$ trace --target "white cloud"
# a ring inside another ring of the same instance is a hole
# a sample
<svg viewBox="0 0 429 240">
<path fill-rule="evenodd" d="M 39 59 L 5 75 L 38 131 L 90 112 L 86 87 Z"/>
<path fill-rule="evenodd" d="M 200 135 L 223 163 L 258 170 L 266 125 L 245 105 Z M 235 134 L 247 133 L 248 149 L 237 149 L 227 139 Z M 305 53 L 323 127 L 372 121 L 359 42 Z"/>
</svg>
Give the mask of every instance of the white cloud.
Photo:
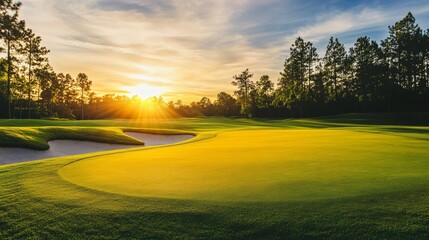
<svg viewBox="0 0 429 240">
<path fill-rule="evenodd" d="M 277 29 L 267 30 L 262 28 L 280 20 L 284 16 L 277 16 L 267 13 L 262 17 L 257 18 L 249 13 L 270 4 L 289 3 L 281 0 L 260 1 L 254 0 L 214 0 L 202 1 L 196 0 L 146 1 L 128 0 L 122 1 L 104 0 L 73 1 L 69 0 L 23 0 L 22 15 L 33 30 L 42 36 L 45 45 L 51 50 L 50 57 L 53 67 L 59 72 L 68 72 L 75 75 L 79 72 L 85 72 L 93 79 L 95 91 L 114 92 L 126 86 L 145 84 L 164 86 L 168 84 L 173 90 L 168 96 L 183 96 L 184 93 L 191 94 L 188 98 L 195 100 L 205 94 L 215 96 L 217 92 L 227 90 L 232 92 L 231 77 L 248 67 L 257 76 L 268 74 L 275 80 L 282 68 L 285 53 L 297 36 L 302 36 L 306 40 L 317 42 L 327 40 L 330 36 L 380 26 L 386 27 L 398 19 L 398 10 L 385 11 L 378 9 L 361 8 L 342 12 L 320 13 L 319 17 L 305 16 L 310 20 L 304 25 L 293 26 L 292 34 L 277 38 L 269 38 L 270 34 L 277 35 L 284 31 Z M 264 44 L 258 46 L 251 42 L 260 37 L 264 37 Z M 259 28 L 262 32 L 246 33 L 243 29 L 252 28 Z M 242 18 L 240 22 L 235 21 L 238 17 Z"/>
<path fill-rule="evenodd" d="M 306 40 L 315 43 L 322 41 L 326 42 L 331 36 L 336 37 L 339 35 L 343 35 L 347 33 L 353 33 L 357 35 L 361 32 L 373 29 L 385 29 L 387 32 L 387 26 L 390 25 L 404 17 L 408 10 L 398 9 L 388 10 L 363 8 L 363 9 L 341 12 L 337 11 L 319 16 L 312 23 L 298 29 L 291 35 L 284 37 L 285 46 L 290 46 L 299 35 Z M 418 8 L 417 14 L 424 14 L 429 12 L 429 7 L 427 6 L 423 8 Z"/>
</svg>

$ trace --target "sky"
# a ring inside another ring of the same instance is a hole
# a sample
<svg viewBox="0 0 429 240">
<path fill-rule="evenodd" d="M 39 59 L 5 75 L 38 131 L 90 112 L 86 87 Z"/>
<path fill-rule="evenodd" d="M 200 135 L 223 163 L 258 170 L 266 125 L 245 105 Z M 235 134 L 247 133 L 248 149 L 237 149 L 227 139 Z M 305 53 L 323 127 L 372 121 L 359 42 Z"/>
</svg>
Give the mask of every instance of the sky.
<svg viewBox="0 0 429 240">
<path fill-rule="evenodd" d="M 429 29 L 429 1 L 379 0 L 368 1 L 344 0 L 151 0 L 20 0 L 23 4 L 20 15 L 34 31 L 42 37 L 44 46 L 51 50 L 48 56 L 51 64 L 56 72 L 70 73 L 75 76 L 80 72 L 86 73 L 93 82 L 92 89 L 99 94 L 124 94 L 129 95 L 143 89 L 170 100 L 198 101 L 203 95 L 214 99 L 221 90 L 233 94 L 232 77 L 239 74 L 247 68 L 254 74 L 254 80 L 259 79 L 261 75 L 267 74 L 276 83 L 291 45 L 298 36 L 312 42 L 318 49 L 319 55 L 323 56 L 330 36 L 337 37 L 347 48 L 352 46 L 357 37 L 366 35 L 378 41 L 387 37 L 388 26 L 403 18 L 410 11 L 415 15 L 417 23 L 424 29 Z"/>
</svg>

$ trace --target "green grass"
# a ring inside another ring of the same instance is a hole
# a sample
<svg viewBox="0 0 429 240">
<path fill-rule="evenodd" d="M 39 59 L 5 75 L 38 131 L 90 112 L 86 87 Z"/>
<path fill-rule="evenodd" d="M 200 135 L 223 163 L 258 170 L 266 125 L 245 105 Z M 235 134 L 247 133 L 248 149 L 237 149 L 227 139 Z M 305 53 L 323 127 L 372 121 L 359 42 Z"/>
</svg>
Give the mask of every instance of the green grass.
<svg viewBox="0 0 429 240">
<path fill-rule="evenodd" d="M 142 145 L 145 143 L 127 135 L 123 133 L 127 131 L 134 132 L 138 132 L 160 134 L 187 134 L 188 132 L 177 130 L 169 130 L 144 128 L 124 127 L 94 127 L 72 126 L 27 127 L 6 126 L 8 127 L 0 127 L 0 147 L 18 147 L 39 150 L 45 150 L 49 149 L 48 141 L 52 140 L 61 139 L 89 141 L 117 144 Z"/>
<path fill-rule="evenodd" d="M 144 143 L 125 134 L 119 128 L 103 128 L 99 127 L 95 128 L 85 127 L 0 127 L 0 147 L 20 147 L 41 150 L 45 150 L 49 149 L 48 141 L 58 139 L 82 140 L 106 143 L 126 144 L 135 145 L 142 145 Z"/>
<path fill-rule="evenodd" d="M 428 142 L 396 136 L 355 131 L 346 129 L 306 130 L 246 130 L 221 133 L 216 137 L 207 140 L 181 146 L 116 154 L 91 158 L 68 165 L 60 170 L 60 175 L 70 182 L 102 191 L 136 196 L 166 198 L 226 201 L 299 201 L 354 196 L 372 193 L 402 190 L 419 185 L 429 177 L 429 165 L 426 160 L 429 155 Z M 341 139 L 341 144 L 334 144 L 337 139 Z"/>
<path fill-rule="evenodd" d="M 0 239 L 32 238 L 37 239 L 85 239 L 89 238 L 110 239 L 126 238 L 153 239 L 429 239 L 429 127 L 411 123 L 401 125 L 388 117 L 360 114 L 358 124 L 355 115 L 342 115 L 333 117 L 295 120 L 283 120 L 204 118 L 151 121 L 136 121 L 114 120 L 92 121 L 0 120 L 2 131 L 6 129 L 49 132 L 47 129 L 100 129 L 120 132 L 129 128 L 171 129 L 166 133 L 175 131 L 196 132 L 198 136 L 187 143 L 136 150 L 130 149 L 57 158 L 46 161 L 37 161 L 0 167 Z M 423 122 L 418 114 L 416 122 Z"/>
</svg>

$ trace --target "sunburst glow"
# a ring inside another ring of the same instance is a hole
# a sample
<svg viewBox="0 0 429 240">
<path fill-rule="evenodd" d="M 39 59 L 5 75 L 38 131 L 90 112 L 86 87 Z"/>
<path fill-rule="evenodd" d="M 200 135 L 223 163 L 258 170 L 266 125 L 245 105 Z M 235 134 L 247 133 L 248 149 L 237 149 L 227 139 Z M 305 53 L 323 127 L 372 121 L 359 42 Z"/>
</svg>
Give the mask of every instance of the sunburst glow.
<svg viewBox="0 0 429 240">
<path fill-rule="evenodd" d="M 141 99 L 145 99 L 156 96 L 156 97 L 160 96 L 168 90 L 167 88 L 163 87 L 152 86 L 150 85 L 145 84 L 141 84 L 136 86 L 127 87 L 123 88 L 127 91 L 128 91 L 130 96 L 137 96 L 141 98 Z"/>
</svg>

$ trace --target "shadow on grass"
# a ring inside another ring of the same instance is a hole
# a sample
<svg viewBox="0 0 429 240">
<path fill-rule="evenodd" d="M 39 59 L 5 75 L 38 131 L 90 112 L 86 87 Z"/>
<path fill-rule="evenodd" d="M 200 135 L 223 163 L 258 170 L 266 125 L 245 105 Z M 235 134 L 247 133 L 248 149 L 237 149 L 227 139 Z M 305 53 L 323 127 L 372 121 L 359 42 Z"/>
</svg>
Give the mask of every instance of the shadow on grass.
<svg viewBox="0 0 429 240">
<path fill-rule="evenodd" d="M 106 239 L 290 239 L 429 239 L 429 233 L 429 211 L 427 207 L 428 189 L 415 189 L 410 191 L 387 194 L 366 195 L 359 197 L 331 200 L 307 202 L 225 204 L 215 205 L 211 203 L 195 203 L 193 211 L 135 211 L 116 211 L 88 209 L 47 202 L 39 201 L 38 206 L 26 204 L 19 208 L 14 204 L 0 208 L 3 212 L 9 213 L 7 217 L 0 220 L 0 228 L 4 237 L 20 238 L 75 239 L 101 238 Z M 136 205 L 146 199 L 134 200 Z M 31 213 L 25 218 L 18 215 Z"/>
<path fill-rule="evenodd" d="M 429 113 L 372 113 L 362 114 L 355 113 L 351 114 L 345 114 L 314 118 L 315 119 L 324 122 L 333 123 L 354 124 L 377 125 L 394 125 L 417 126 L 429 126 Z"/>
<path fill-rule="evenodd" d="M 30 164 L 16 165 L 1 169 L 0 176 L 0 239 L 89 239 L 93 238 L 104 239 L 429 239 L 429 188 L 425 181 L 405 191 L 390 189 L 386 192 L 336 199 L 300 202 L 246 202 L 242 203 L 190 201 L 185 200 L 140 198 L 100 192 L 81 187 L 77 187 L 59 178 L 56 174 L 57 170 L 64 162 L 49 161 Z"/>
</svg>

